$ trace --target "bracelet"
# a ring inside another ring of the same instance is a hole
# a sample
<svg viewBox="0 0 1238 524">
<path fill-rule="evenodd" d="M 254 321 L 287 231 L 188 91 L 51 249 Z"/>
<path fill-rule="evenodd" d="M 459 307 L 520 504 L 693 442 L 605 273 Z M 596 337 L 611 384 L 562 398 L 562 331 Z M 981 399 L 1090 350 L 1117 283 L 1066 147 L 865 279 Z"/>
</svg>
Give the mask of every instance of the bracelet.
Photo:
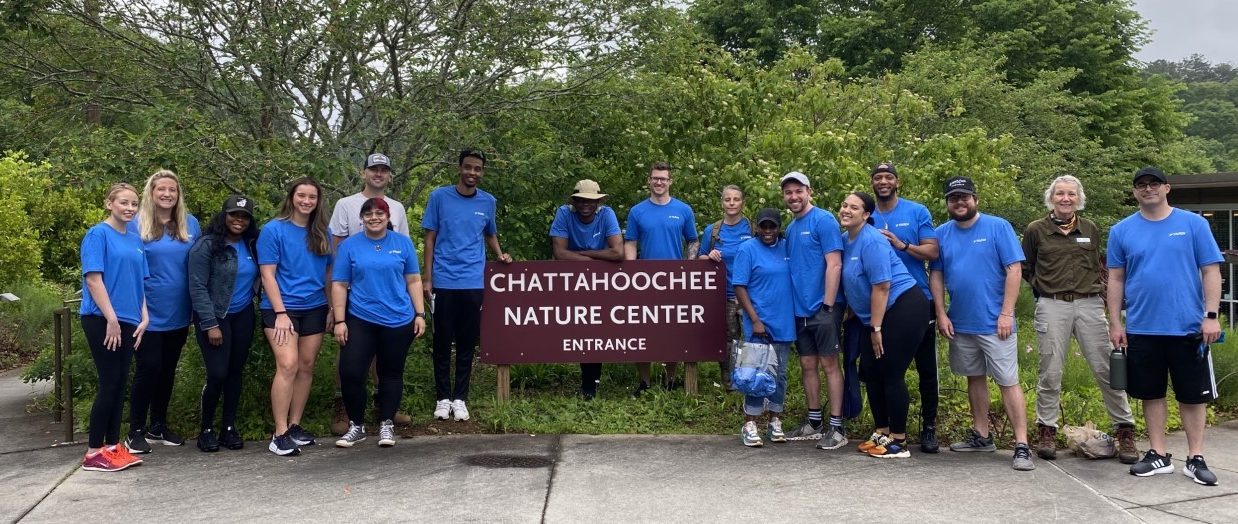
<svg viewBox="0 0 1238 524">
<path fill-rule="evenodd" d="M 904 242 L 904 247 L 899 250 L 904 252 L 908 250 L 910 246 L 910 244 L 906 242 Z"/>
<path fill-rule="evenodd" d="M 1000 317 L 1003 316 L 1013 318 L 1015 318 L 1013 314 L 1002 313 L 998 316 Z"/>
<path fill-rule="evenodd" d="M 416 312 L 415 314 L 415 318 L 425 318 L 426 316 L 427 315 L 423 312 Z"/>
<path fill-rule="evenodd" d="M 338 320 L 334 322 L 334 326 L 337 326 L 341 324 L 346 324 L 346 321 L 342 320 Z"/>
<path fill-rule="evenodd" d="M 286 315 L 288 311 L 284 310 L 280 310 L 278 311 L 274 311 L 275 316 L 276 315 L 280 315 L 282 314 Z"/>
</svg>

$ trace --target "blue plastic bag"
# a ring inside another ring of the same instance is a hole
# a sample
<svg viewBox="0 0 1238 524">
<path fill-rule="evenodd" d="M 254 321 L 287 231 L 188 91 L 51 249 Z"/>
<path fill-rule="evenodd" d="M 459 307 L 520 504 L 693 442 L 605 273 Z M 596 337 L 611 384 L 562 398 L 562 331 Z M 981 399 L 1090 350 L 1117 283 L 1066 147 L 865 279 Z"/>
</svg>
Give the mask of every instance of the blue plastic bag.
<svg viewBox="0 0 1238 524">
<path fill-rule="evenodd" d="M 748 396 L 765 397 L 772 395 L 776 390 L 777 384 L 776 377 L 777 355 L 772 344 L 749 342 L 739 342 L 735 345 L 734 366 L 731 376 L 733 387 Z"/>
</svg>

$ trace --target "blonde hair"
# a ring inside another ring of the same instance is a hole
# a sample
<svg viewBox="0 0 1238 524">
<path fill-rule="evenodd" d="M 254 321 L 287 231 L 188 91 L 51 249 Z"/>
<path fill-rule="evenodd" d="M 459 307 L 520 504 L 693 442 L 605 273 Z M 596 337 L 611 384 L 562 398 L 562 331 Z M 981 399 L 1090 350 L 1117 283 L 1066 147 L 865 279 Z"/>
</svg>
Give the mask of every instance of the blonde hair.
<svg viewBox="0 0 1238 524">
<path fill-rule="evenodd" d="M 144 242 L 156 241 L 164 235 L 165 227 L 157 221 L 153 192 L 158 181 L 164 179 L 171 179 L 177 184 L 177 201 L 171 212 L 171 216 L 166 228 L 172 238 L 182 242 L 187 242 L 189 238 L 187 214 L 184 202 L 183 188 L 177 175 L 171 170 L 161 169 L 150 176 L 146 181 L 140 200 L 138 218 L 138 232 Z"/>
<path fill-rule="evenodd" d="M 1078 201 L 1075 207 L 1075 211 L 1082 211 L 1085 207 L 1087 198 L 1081 181 L 1077 178 L 1071 175 L 1062 175 L 1054 179 L 1049 185 L 1045 191 L 1044 196 L 1044 203 L 1051 212 L 1054 208 L 1052 197 L 1053 193 L 1057 184 L 1062 183 L 1069 183 L 1075 185 L 1078 195 Z"/>
<path fill-rule="evenodd" d="M 137 195 L 139 194 L 135 187 L 127 183 L 115 183 L 108 188 L 105 199 L 105 204 L 110 203 L 115 199 L 117 194 L 122 191 L 130 191 Z"/>
</svg>

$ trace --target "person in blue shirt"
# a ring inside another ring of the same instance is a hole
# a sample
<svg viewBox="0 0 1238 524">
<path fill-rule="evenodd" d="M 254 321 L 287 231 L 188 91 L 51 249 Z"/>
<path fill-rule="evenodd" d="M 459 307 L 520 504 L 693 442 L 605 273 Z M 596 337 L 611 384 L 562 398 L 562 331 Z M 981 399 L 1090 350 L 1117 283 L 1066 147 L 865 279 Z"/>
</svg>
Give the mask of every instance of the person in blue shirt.
<svg viewBox="0 0 1238 524">
<path fill-rule="evenodd" d="M 1018 374 L 1017 349 L 1014 309 L 1019 291 L 1024 254 L 1012 226 L 1005 219 L 979 213 L 976 187 L 970 178 L 957 176 L 945 181 L 944 190 L 950 221 L 938 227 L 939 258 L 930 264 L 930 284 L 939 333 L 950 341 L 949 356 L 951 368 L 956 374 L 967 376 L 973 426 L 967 438 L 949 446 L 953 452 L 990 452 L 996 450 L 990 430 L 987 374 L 998 385 L 1005 410 L 1012 423 L 1016 443 L 1012 468 L 1023 471 L 1035 469 L 1028 444 L 1026 405 Z M 945 298 L 948 291 L 951 300 L 947 312 Z"/>
<path fill-rule="evenodd" d="M 320 184 L 309 178 L 301 178 L 290 183 L 278 214 L 262 227 L 256 248 L 263 292 L 260 305 L 263 330 L 275 356 L 276 368 L 271 388 L 271 400 L 275 429 L 268 449 L 279 456 L 299 454 L 299 446 L 314 444 L 315 437 L 300 425 L 311 388 L 314 367 L 326 327 L 332 321 L 326 284 L 330 275 L 332 241 L 328 226 L 328 205 Z"/>
<path fill-rule="evenodd" d="M 131 185 L 121 183 L 110 186 L 105 201 L 108 217 L 87 231 L 81 243 L 81 262 L 83 278 L 83 290 L 80 311 L 82 329 L 90 349 L 97 375 L 98 389 L 90 412 L 88 446 L 81 468 L 91 471 L 119 471 L 143 462 L 119 443 L 125 389 L 131 358 L 140 345 L 149 321 L 143 284 L 149 273 L 142 241 L 137 233 L 128 231 L 127 225 L 136 215 L 139 205 L 138 193 Z"/>
<path fill-rule="evenodd" d="M 231 195 L 224 202 L 222 210 L 212 218 L 204 234 L 193 244 L 188 257 L 189 289 L 196 325 L 196 336 L 206 372 L 206 381 L 201 393 L 200 428 L 196 444 L 202 452 L 216 452 L 221 446 L 234 450 L 242 449 L 244 443 L 236 427 L 236 417 L 240 400 L 244 366 L 249 355 L 256 321 L 254 302 L 259 272 L 256 254 L 256 242 L 259 236 L 259 230 L 253 216 L 253 201 L 242 195 Z M 221 431 L 216 431 L 215 415 L 222 394 L 223 404 Z"/>
<path fill-rule="evenodd" d="M 699 246 L 693 210 L 689 205 L 671 196 L 670 189 L 673 182 L 670 163 L 659 161 L 651 165 L 649 179 L 650 197 L 632 207 L 628 212 L 624 242 L 625 260 L 675 260 L 695 257 Z M 633 394 L 638 396 L 651 386 L 651 363 L 636 363 L 640 381 Z M 679 385 L 676 379 L 677 363 L 667 363 L 663 382 L 666 389 L 673 389 Z"/>
<path fill-rule="evenodd" d="M 755 238 L 745 241 L 738 247 L 733 266 L 733 288 L 743 313 L 743 340 L 751 343 L 772 344 L 777 358 L 775 392 L 768 397 L 745 396 L 743 408 L 746 421 L 741 429 L 741 441 L 745 446 L 758 447 L 764 445 L 755 423 L 757 418 L 768 412 L 767 437 L 773 442 L 779 443 L 788 441 L 779 418 L 784 409 L 787 382 L 786 371 L 790 354 L 790 345 L 796 334 L 792 304 L 786 298 L 792 291 L 790 260 L 785 240 L 780 236 L 781 216 L 777 210 L 763 207 L 756 215 L 757 230 Z"/>
<path fill-rule="evenodd" d="M 799 357 L 809 419 L 788 433 L 788 440 L 817 440 L 819 449 L 837 449 L 847 444 L 843 421 L 844 378 L 840 365 L 840 327 L 844 308 L 836 306 L 841 298 L 840 289 L 842 245 L 839 225 L 832 214 L 813 205 L 810 181 L 803 173 L 792 171 L 783 176 L 780 182 L 784 203 L 794 216 L 785 233 L 794 281 L 791 297 L 795 312 L 797 333 L 795 347 Z M 829 402 L 829 425 L 823 420 L 819 370 L 825 372 Z"/>
<path fill-rule="evenodd" d="M 924 331 L 924 337 L 917 348 L 914 359 L 919 388 L 921 412 L 920 449 L 927 453 L 938 453 L 939 445 L 935 430 L 939 401 L 939 382 L 937 362 L 935 315 L 925 264 L 938 259 L 939 249 L 935 231 L 929 210 L 923 204 L 901 197 L 899 191 L 901 184 L 897 168 L 889 162 L 881 162 L 870 171 L 870 180 L 877 207 L 873 212 L 874 226 L 888 241 L 927 300 L 926 304 L 930 327 Z"/>
<path fill-rule="evenodd" d="M 1150 447 L 1142 460 L 1130 466 L 1130 474 L 1143 477 L 1174 472 L 1174 466 L 1166 447 L 1165 431 L 1168 412 L 1166 399 L 1167 379 L 1171 379 L 1187 440 L 1188 455 L 1183 474 L 1202 485 L 1217 485 L 1217 476 L 1209 470 L 1202 455 L 1208 403 L 1217 397 L 1217 384 L 1213 370 L 1210 347 L 1222 334 L 1218 317 L 1222 287 L 1220 267 L 1223 258 L 1207 220 L 1197 214 L 1169 206 L 1167 197 L 1171 188 L 1162 170 L 1148 166 L 1134 173 L 1132 193 L 1140 209 L 1111 228 L 1107 245 L 1109 337 L 1114 347 L 1125 348 L 1128 355 L 1128 396 L 1142 400 Z M 1120 312 L 1124 303 L 1126 307 L 1125 326 Z"/>
<path fill-rule="evenodd" d="M 582 261 L 599 260 L 617 262 L 624 260 L 621 233 L 616 215 L 612 209 L 602 204 L 608 195 L 600 192 L 600 186 L 594 180 L 584 179 L 575 185 L 568 204 L 561 206 L 557 209 L 549 231 L 553 253 L 556 260 L 573 260 Z M 602 369 L 602 363 L 581 363 L 581 393 L 585 400 L 592 400 L 596 395 Z"/>
<path fill-rule="evenodd" d="M 131 391 L 129 416 L 130 430 L 125 440 L 126 447 L 134 454 L 151 453 L 151 443 L 175 446 L 183 445 L 184 439 L 167 426 L 167 413 L 174 385 L 177 365 L 188 335 L 191 312 L 186 271 L 186 262 L 191 244 L 201 235 L 198 220 L 187 212 L 182 187 L 176 174 L 169 170 L 159 170 L 147 179 L 136 219 L 126 224 L 129 230 L 137 233 L 142 239 L 150 274 L 144 285 L 150 318 L 143 349 L 135 353 L 136 363 Z"/>
<path fill-rule="evenodd" d="M 351 236 L 340 243 L 333 268 L 331 291 L 335 322 L 333 332 L 340 345 L 339 373 L 342 391 L 350 421 L 348 430 L 336 443 L 336 447 L 350 447 L 366 439 L 364 417 L 367 400 L 366 381 L 372 361 L 376 364 L 377 380 L 376 400 L 379 426 L 379 447 L 395 446 L 394 417 L 403 393 L 403 377 L 408 351 L 414 339 L 425 332 L 425 312 L 422 287 L 415 246 L 407 236 L 393 230 L 390 219 L 391 209 L 383 197 L 374 197 L 363 203 L 359 212 L 364 224 L 364 233 Z"/>
<path fill-rule="evenodd" d="M 838 214 L 844 233 L 844 243 L 842 283 L 847 302 L 855 317 L 868 333 L 860 342 L 861 374 L 864 378 L 876 429 L 870 439 L 860 444 L 859 450 L 877 458 L 906 458 L 910 456 L 906 440 L 907 419 L 910 401 L 906 385 L 905 375 L 929 326 L 928 302 L 885 236 L 874 225 L 875 201 L 869 194 L 854 192 L 844 199 Z"/>
<path fill-rule="evenodd" d="M 421 224 L 425 231 L 422 273 L 422 282 L 433 318 L 433 358 L 436 401 L 433 417 L 443 421 L 452 415 L 456 421 L 467 421 L 470 417 L 467 405 L 474 353 L 480 337 L 481 312 L 484 283 L 484 269 L 487 247 L 501 263 L 511 263 L 512 257 L 503 251 L 498 240 L 496 219 L 497 201 L 492 195 L 478 187 L 484 173 L 486 158 L 481 150 L 465 149 L 458 156 L 458 177 L 455 184 L 437 188 L 430 194 Z M 451 357 L 453 341 L 455 345 L 455 384 L 453 389 L 451 373 Z"/>
<path fill-rule="evenodd" d="M 735 185 L 727 185 L 722 190 L 721 199 L 723 214 L 722 219 L 707 226 L 701 235 L 702 241 L 697 253 L 699 259 L 722 263 L 727 269 L 727 288 L 726 330 L 728 345 L 739 339 L 742 333 L 739 306 L 733 290 L 731 269 L 740 244 L 754 236 L 755 229 L 750 221 L 743 215 L 744 205 L 744 193 L 741 188 Z M 719 362 L 721 378 L 726 389 L 731 390 L 730 376 L 731 372 L 731 350 L 727 347 L 727 359 Z"/>
</svg>

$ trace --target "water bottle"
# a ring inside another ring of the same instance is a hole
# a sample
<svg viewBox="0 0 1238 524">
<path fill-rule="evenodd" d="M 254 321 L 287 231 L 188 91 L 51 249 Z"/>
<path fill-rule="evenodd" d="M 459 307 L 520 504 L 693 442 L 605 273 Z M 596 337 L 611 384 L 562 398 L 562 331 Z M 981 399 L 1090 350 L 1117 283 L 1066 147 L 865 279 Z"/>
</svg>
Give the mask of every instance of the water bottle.
<svg viewBox="0 0 1238 524">
<path fill-rule="evenodd" d="M 1109 385 L 1112 390 L 1119 391 L 1124 391 L 1127 387 L 1127 355 L 1123 346 L 1115 349 L 1111 352 L 1110 358 Z"/>
</svg>

